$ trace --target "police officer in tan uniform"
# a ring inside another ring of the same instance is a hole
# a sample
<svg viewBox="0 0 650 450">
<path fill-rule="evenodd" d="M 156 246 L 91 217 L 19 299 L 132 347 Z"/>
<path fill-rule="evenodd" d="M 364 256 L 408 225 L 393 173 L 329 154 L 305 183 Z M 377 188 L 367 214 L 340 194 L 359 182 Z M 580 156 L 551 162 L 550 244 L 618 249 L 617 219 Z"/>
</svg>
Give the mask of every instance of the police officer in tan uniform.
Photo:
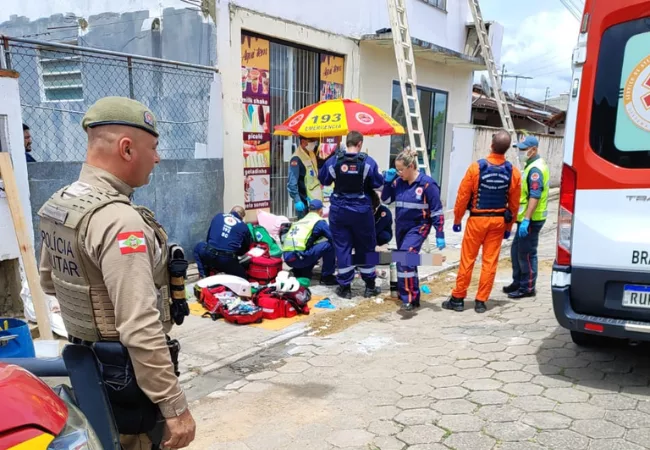
<svg viewBox="0 0 650 450">
<path fill-rule="evenodd" d="M 187 447 L 195 436 L 195 423 L 180 385 L 166 335 L 171 328 L 173 318 L 177 325 L 188 312 L 185 297 L 182 274 L 170 272 L 170 252 L 165 231 L 155 220 L 149 210 L 133 205 L 130 200 L 135 188 L 146 185 L 153 168 L 160 160 L 157 150 L 158 134 L 154 114 L 141 103 L 123 97 L 107 97 L 96 102 L 86 113 L 82 125 L 88 136 L 88 151 L 78 181 L 56 192 L 40 210 L 42 244 L 41 269 L 41 284 L 46 293 L 57 296 L 65 325 L 72 343 L 92 345 L 100 361 L 99 345 L 109 343 L 123 350 L 134 374 L 133 384 L 145 400 L 164 418 L 165 428 L 162 446 L 175 449 Z M 127 405 L 119 415 L 111 398 L 123 446 L 127 449 L 152 449 L 152 441 L 130 418 L 121 426 L 122 415 L 132 414 L 134 408 Z M 140 424 L 151 420 L 146 415 L 140 417 Z M 124 434 L 125 427 L 131 431 Z"/>
</svg>

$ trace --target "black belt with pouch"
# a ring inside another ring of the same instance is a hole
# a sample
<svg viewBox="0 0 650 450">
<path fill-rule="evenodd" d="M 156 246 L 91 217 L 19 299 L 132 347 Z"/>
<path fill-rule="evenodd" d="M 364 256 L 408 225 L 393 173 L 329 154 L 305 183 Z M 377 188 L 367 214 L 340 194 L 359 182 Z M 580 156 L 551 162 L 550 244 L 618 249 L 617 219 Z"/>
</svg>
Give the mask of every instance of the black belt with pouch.
<svg viewBox="0 0 650 450">
<path fill-rule="evenodd" d="M 116 425 L 120 434 L 133 435 L 153 432 L 161 419 L 161 414 L 158 406 L 151 401 L 138 385 L 130 356 L 127 349 L 118 341 L 103 341 L 92 343 L 70 337 L 71 343 L 91 346 L 99 363 L 105 388 L 112 408 Z M 178 368 L 178 357 L 180 350 L 180 343 L 166 335 L 168 345 L 176 376 L 180 375 Z"/>
</svg>

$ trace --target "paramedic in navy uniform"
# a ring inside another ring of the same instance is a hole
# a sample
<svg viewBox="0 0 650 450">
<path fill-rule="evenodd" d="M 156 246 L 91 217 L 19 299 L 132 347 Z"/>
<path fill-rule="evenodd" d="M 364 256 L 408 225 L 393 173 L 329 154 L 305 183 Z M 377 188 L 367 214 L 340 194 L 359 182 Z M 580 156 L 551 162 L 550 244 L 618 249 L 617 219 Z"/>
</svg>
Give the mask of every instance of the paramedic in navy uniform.
<svg viewBox="0 0 650 450">
<path fill-rule="evenodd" d="M 376 243 L 374 214 L 370 197 L 370 191 L 379 188 L 383 185 L 383 178 L 378 169 L 376 161 L 365 153 L 361 153 L 363 142 L 363 134 L 352 130 L 347 136 L 346 151 L 340 150 L 328 159 L 319 172 L 319 180 L 323 186 L 329 186 L 334 183 L 334 189 L 330 199 L 331 204 L 329 216 L 330 226 L 336 253 L 338 270 L 337 279 L 339 286 L 336 291 L 337 296 L 344 298 L 352 298 L 351 287 L 357 265 L 366 286 L 364 297 L 372 297 L 382 292 L 376 285 L 376 262 L 367 259 L 375 256 Z M 352 251 L 353 247 L 355 252 L 353 262 Z"/>
<path fill-rule="evenodd" d="M 209 276 L 211 271 L 221 272 L 247 279 L 245 268 L 239 262 L 239 256 L 242 256 L 250 250 L 251 242 L 251 236 L 249 228 L 244 222 L 245 212 L 244 208 L 240 206 L 234 206 L 230 213 L 220 213 L 213 218 L 207 236 L 207 242 L 199 242 L 194 249 L 194 254 L 198 270 L 201 278 Z"/>
</svg>

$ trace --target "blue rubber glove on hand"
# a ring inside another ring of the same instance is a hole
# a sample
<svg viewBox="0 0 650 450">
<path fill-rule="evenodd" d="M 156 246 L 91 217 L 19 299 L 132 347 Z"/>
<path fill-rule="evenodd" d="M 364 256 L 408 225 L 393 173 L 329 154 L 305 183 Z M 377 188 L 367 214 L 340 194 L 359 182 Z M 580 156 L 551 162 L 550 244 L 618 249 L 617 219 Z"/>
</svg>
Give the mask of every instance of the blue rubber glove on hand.
<svg viewBox="0 0 650 450">
<path fill-rule="evenodd" d="M 529 230 L 530 220 L 528 219 L 524 219 L 521 223 L 518 230 L 518 234 L 520 238 L 524 238 L 529 235 Z"/>
<path fill-rule="evenodd" d="M 438 249 L 441 250 L 445 248 L 446 247 L 446 243 L 444 238 L 436 238 L 436 244 Z"/>
<path fill-rule="evenodd" d="M 305 204 L 301 201 L 300 201 L 295 204 L 295 208 L 297 212 L 303 212 L 305 209 Z"/>
<path fill-rule="evenodd" d="M 396 176 L 397 178 L 397 173 L 396 169 L 392 168 L 390 169 L 384 173 L 384 179 L 386 183 L 390 183 L 395 180 Z"/>
<path fill-rule="evenodd" d="M 507 240 L 509 239 L 511 235 L 511 231 L 507 230 L 509 231 L 505 231 L 504 235 L 504 239 Z"/>
<path fill-rule="evenodd" d="M 453 227 L 453 231 L 457 233 L 461 232 L 462 228 L 462 225 L 460 224 L 454 224 Z"/>
</svg>

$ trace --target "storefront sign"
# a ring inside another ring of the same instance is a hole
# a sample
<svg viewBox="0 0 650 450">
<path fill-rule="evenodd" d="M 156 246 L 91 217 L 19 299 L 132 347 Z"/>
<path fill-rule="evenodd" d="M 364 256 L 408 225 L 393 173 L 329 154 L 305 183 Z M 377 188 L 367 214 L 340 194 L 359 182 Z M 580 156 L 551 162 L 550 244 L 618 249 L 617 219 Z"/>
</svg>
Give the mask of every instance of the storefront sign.
<svg viewBox="0 0 650 450">
<path fill-rule="evenodd" d="M 327 100 L 343 98 L 344 66 L 344 58 L 330 55 L 320 54 L 320 100 Z M 328 159 L 339 147 L 343 137 L 328 137 L 321 140 L 318 152 L 318 158 L 322 161 Z M 323 194 L 324 200 L 328 202 L 333 190 L 333 185 L 327 187 L 323 187 Z"/>
<path fill-rule="evenodd" d="M 271 130 L 270 103 L 270 82 L 269 78 L 270 64 L 270 41 L 242 34 L 241 55 L 241 73 L 242 89 L 243 147 L 245 191 L 245 206 L 247 210 L 270 208 L 270 152 Z"/>
</svg>

